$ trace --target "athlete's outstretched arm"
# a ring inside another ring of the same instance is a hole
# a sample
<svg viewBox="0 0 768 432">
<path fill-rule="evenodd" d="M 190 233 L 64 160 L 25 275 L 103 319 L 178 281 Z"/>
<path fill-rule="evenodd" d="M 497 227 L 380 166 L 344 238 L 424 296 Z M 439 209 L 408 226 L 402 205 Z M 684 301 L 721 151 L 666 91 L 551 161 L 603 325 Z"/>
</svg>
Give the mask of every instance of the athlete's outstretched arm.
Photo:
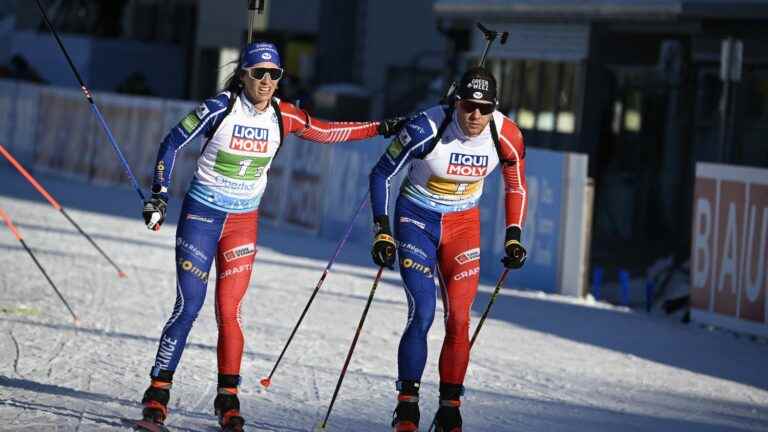
<svg viewBox="0 0 768 432">
<path fill-rule="evenodd" d="M 506 119 L 499 138 L 502 155 L 502 174 L 505 186 L 505 193 L 506 227 L 517 234 L 519 241 L 524 223 L 527 203 L 527 191 L 525 173 L 525 151 L 522 134 L 515 124 Z"/>
<path fill-rule="evenodd" d="M 332 122 L 321 120 L 311 117 L 307 111 L 301 109 L 290 103 L 280 102 L 279 106 L 282 114 L 285 134 L 293 133 L 304 139 L 322 143 L 334 143 L 371 138 L 379 134 L 379 122 Z"/>
<path fill-rule="evenodd" d="M 392 178 L 405 167 L 411 158 L 424 156 L 429 146 L 427 145 L 433 138 L 435 133 L 434 128 L 428 117 L 422 113 L 410 119 L 396 137 L 391 142 L 387 149 L 372 170 L 369 177 L 369 184 L 374 220 L 378 217 L 387 215 L 390 198 L 390 188 Z"/>
<path fill-rule="evenodd" d="M 197 108 L 182 119 L 168 134 L 162 142 L 159 149 L 154 172 L 152 188 L 153 193 L 160 193 L 167 202 L 167 191 L 170 185 L 172 172 L 177 152 L 201 133 L 207 134 L 226 109 L 229 102 L 229 94 L 225 92 L 214 98 L 205 100 Z"/>
</svg>

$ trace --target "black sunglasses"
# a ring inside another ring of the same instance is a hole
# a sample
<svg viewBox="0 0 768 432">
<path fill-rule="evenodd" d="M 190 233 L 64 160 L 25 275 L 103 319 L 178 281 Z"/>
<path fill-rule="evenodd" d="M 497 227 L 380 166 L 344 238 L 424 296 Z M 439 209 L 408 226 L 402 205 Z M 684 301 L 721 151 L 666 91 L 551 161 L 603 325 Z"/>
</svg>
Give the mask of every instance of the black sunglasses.
<svg viewBox="0 0 768 432">
<path fill-rule="evenodd" d="M 467 100 L 463 100 L 459 102 L 461 109 L 469 113 L 479 110 L 482 115 L 487 115 L 492 113 L 495 109 L 495 104 L 491 103 L 479 103 Z"/>
<path fill-rule="evenodd" d="M 282 78 L 284 70 L 281 68 L 268 68 L 256 67 L 252 68 L 246 69 L 248 74 L 252 79 L 257 80 L 261 80 L 264 78 L 265 74 L 269 75 L 271 80 L 276 81 Z"/>
</svg>

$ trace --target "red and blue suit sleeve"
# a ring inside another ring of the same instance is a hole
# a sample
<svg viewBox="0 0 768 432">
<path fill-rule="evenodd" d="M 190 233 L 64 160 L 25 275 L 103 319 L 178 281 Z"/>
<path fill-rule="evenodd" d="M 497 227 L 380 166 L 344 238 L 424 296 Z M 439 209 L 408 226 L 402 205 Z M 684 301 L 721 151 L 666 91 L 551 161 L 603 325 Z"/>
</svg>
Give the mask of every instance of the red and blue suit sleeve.
<svg viewBox="0 0 768 432">
<path fill-rule="evenodd" d="M 506 227 L 516 227 L 521 230 L 524 223 L 527 203 L 527 190 L 525 172 L 525 149 L 522 134 L 516 124 L 508 119 L 504 119 L 499 137 L 502 162 L 502 175 L 504 180 L 505 192 Z"/>
<path fill-rule="evenodd" d="M 152 185 L 152 191 L 160 194 L 167 200 L 167 192 L 171 182 L 171 175 L 177 154 L 179 150 L 201 134 L 206 135 L 210 134 L 219 117 L 226 111 L 229 101 L 229 94 L 225 92 L 220 94 L 214 98 L 208 99 L 203 102 L 194 110 L 187 115 L 175 126 L 169 132 L 161 143 L 157 156 Z"/>
<path fill-rule="evenodd" d="M 321 120 L 311 117 L 307 111 L 301 109 L 290 103 L 281 101 L 279 105 L 283 122 L 285 135 L 292 133 L 304 139 L 320 143 L 334 143 L 371 138 L 378 135 L 379 122 L 333 122 Z"/>
<path fill-rule="evenodd" d="M 388 216 L 388 209 L 391 196 L 390 195 L 391 181 L 407 164 L 410 160 L 416 157 L 424 157 L 431 149 L 431 142 L 436 133 L 434 126 L 425 113 L 421 113 L 410 119 L 395 139 L 393 139 L 382 156 L 372 170 L 369 177 L 369 183 L 372 207 L 374 219 L 379 216 Z"/>
</svg>

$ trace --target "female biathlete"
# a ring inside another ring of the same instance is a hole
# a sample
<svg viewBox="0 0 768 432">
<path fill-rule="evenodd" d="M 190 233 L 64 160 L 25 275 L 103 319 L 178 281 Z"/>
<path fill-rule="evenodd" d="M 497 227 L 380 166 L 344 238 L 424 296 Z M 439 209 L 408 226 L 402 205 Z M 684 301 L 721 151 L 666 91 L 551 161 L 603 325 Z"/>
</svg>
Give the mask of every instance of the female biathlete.
<svg viewBox="0 0 768 432">
<path fill-rule="evenodd" d="M 216 263 L 216 315 L 219 332 L 217 348 L 218 368 L 218 393 L 213 407 L 224 430 L 242 430 L 244 422 L 239 410 L 238 390 L 244 341 L 239 321 L 240 304 L 248 287 L 256 248 L 259 203 L 266 188 L 268 171 L 286 135 L 292 133 L 304 139 L 325 143 L 365 139 L 380 134 L 387 136 L 395 133 L 400 123 L 397 119 L 380 122 L 324 122 L 311 117 L 307 112 L 273 96 L 283 72 L 278 51 L 273 43 L 257 42 L 247 46 L 240 58 L 239 69 L 226 90 L 214 98 L 206 100 L 172 129 L 160 146 L 154 175 L 151 198 L 144 204 L 143 215 L 148 229 L 157 230 L 164 220 L 173 166 L 178 150 L 201 134 L 207 139 L 197 162 L 196 171 L 183 203 L 176 236 L 177 297 L 173 312 L 162 332 L 154 364 L 150 371 L 151 384 L 142 397 L 144 421 L 162 425 L 167 416 L 171 385 L 190 330 L 204 302 L 209 271 L 215 257 Z"/>
<path fill-rule="evenodd" d="M 526 202 L 524 150 L 521 132 L 512 121 L 496 111 L 496 83 L 494 77 L 482 67 L 475 67 L 464 73 L 457 91 L 457 100 L 451 107 L 435 106 L 410 119 L 370 173 L 370 186 L 374 221 L 377 231 L 372 250 L 374 263 L 393 268 L 396 250 L 409 308 L 407 324 L 398 349 L 398 401 L 392 424 L 396 431 L 416 431 L 419 423 L 418 393 L 427 357 L 427 335 L 435 315 L 436 291 L 434 276 L 438 277 L 445 309 L 446 333 L 439 362 L 440 384 L 440 401 L 436 421 L 437 430 L 443 432 L 461 432 L 462 422 L 459 408 L 469 357 L 469 329 L 470 309 L 478 289 L 480 249 L 480 214 L 477 206 L 482 192 L 484 179 L 501 163 L 505 187 L 506 229 L 504 266 L 517 269 L 524 264 L 526 253 L 520 242 Z M 387 210 L 390 200 L 390 180 L 409 163 L 410 168 L 397 200 L 394 220 L 395 234 L 393 239 Z"/>
</svg>

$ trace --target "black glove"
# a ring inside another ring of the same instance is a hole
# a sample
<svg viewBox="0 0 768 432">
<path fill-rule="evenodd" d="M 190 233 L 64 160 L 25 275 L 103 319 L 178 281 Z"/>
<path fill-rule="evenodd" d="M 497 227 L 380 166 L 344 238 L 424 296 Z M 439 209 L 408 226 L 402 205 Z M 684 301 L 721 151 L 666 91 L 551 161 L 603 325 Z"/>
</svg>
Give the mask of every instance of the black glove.
<svg viewBox="0 0 768 432">
<path fill-rule="evenodd" d="M 527 251 L 520 242 L 521 234 L 520 228 L 516 227 L 510 227 L 506 229 L 505 242 L 505 249 L 506 255 L 501 261 L 506 268 L 513 269 L 518 269 L 523 266 L 527 257 Z"/>
<path fill-rule="evenodd" d="M 377 232 L 375 236 L 371 252 L 372 258 L 375 264 L 394 270 L 396 244 L 389 228 L 388 217 L 385 215 L 374 217 Z"/>
<path fill-rule="evenodd" d="M 382 120 L 378 127 L 378 134 L 388 138 L 398 133 L 403 127 L 408 120 L 408 117 L 394 117 L 394 118 Z"/>
<path fill-rule="evenodd" d="M 167 207 L 167 197 L 161 194 L 157 194 L 153 193 L 151 198 L 144 203 L 143 216 L 147 228 L 151 230 L 158 231 L 164 221 Z"/>
</svg>

